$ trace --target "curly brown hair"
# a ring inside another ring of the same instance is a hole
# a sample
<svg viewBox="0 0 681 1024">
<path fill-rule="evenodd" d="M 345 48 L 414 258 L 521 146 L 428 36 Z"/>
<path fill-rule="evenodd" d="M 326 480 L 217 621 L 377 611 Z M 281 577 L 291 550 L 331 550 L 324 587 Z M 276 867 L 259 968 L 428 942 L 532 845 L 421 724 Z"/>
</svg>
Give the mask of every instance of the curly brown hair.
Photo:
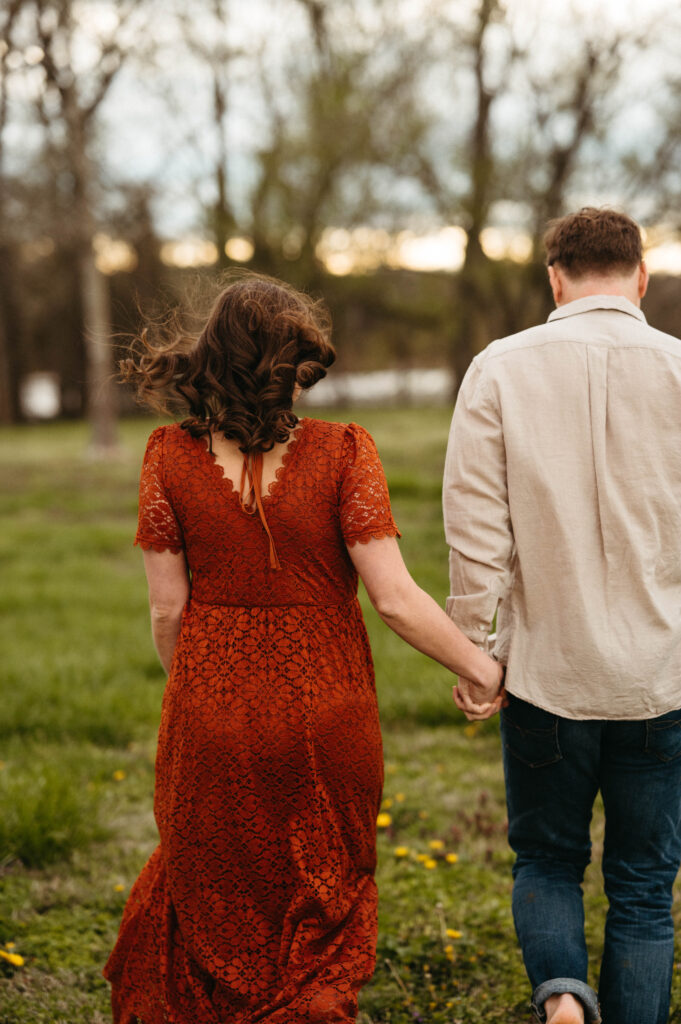
<svg viewBox="0 0 681 1024">
<path fill-rule="evenodd" d="M 240 272 L 219 294 L 198 338 L 180 329 L 178 317 L 172 317 L 168 323 L 148 325 L 141 333 L 130 357 L 119 362 L 122 379 L 136 386 L 138 400 L 166 413 L 181 409 L 190 414 L 180 425 L 195 437 L 208 436 L 214 431 L 237 441 L 242 452 L 268 451 L 277 443 L 285 443 L 299 419 L 292 410 L 295 387 L 308 389 L 323 377 L 336 356 L 330 338 L 331 320 L 326 306 L 283 282 L 264 275 Z"/>
</svg>

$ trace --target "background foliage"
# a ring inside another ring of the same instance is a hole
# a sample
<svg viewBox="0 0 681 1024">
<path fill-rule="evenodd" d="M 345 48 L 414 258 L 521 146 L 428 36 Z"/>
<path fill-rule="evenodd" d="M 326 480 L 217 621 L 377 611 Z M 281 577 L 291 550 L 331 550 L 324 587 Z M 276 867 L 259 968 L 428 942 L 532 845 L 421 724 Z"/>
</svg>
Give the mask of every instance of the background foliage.
<svg viewBox="0 0 681 1024">
<path fill-rule="evenodd" d="M 136 329 L 139 305 L 147 312 L 184 299 L 188 265 L 204 267 L 204 276 L 248 258 L 248 264 L 327 296 L 334 311 L 341 366 L 451 366 L 459 380 L 473 355 L 496 335 L 510 333 L 544 317 L 549 307 L 539 243 L 547 219 L 585 202 L 624 205 L 646 225 L 651 243 L 678 239 L 681 89 L 677 57 L 681 36 L 681 10 L 657 0 L 588 4 L 583 0 L 560 0 L 549 9 L 537 0 L 263 0 L 193 0 L 190 8 L 180 0 L 5 0 L 0 18 L 0 423 L 21 417 L 20 382 L 30 371 L 50 371 L 59 376 L 63 413 L 77 417 L 89 411 L 100 450 L 115 446 L 111 335 Z M 430 275 L 418 238 L 448 228 L 461 251 L 457 271 Z M 667 301 L 679 304 L 676 278 L 654 289 L 648 309 L 656 324 Z"/>
</svg>

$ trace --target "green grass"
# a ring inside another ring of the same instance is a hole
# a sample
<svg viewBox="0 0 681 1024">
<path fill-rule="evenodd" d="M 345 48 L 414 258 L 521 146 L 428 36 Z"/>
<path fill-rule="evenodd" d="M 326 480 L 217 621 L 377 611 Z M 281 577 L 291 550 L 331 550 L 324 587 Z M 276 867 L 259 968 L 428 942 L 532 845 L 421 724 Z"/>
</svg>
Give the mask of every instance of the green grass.
<svg viewBox="0 0 681 1024">
<path fill-rule="evenodd" d="M 95 1024 L 108 1020 L 108 990 L 99 971 L 114 941 L 127 892 L 157 840 L 151 809 L 155 736 L 164 678 L 151 645 L 141 558 L 132 547 L 139 467 L 150 421 L 125 422 L 121 458 L 106 465 L 87 460 L 87 430 L 78 424 L 0 431 L 0 649 L 0 949 L 10 942 L 26 962 L 18 968 L 0 959 L 0 1024 Z M 496 723 L 469 727 L 450 701 L 452 680 L 445 671 L 403 644 L 380 623 L 362 596 L 376 664 L 386 757 L 385 811 L 392 821 L 379 832 L 380 931 L 377 972 L 361 996 L 361 1024 L 391 1024 L 488 1021 L 526 1024 L 528 988 L 513 933 L 510 912 L 510 857 L 505 838 L 505 810 Z M 449 418 L 445 409 L 341 412 L 334 418 L 358 420 L 374 434 L 387 470 L 405 558 L 418 582 L 442 603 L 447 589 L 446 554 L 440 517 L 440 479 Z M 590 948 L 597 962 L 604 912 L 598 867 L 591 866 L 585 884 Z M 673 1021 L 681 1022 L 681 993 L 675 984 Z M 601 813 L 596 815 L 595 856 L 600 852 Z M 426 868 L 418 855 L 431 855 L 436 867 Z"/>
</svg>

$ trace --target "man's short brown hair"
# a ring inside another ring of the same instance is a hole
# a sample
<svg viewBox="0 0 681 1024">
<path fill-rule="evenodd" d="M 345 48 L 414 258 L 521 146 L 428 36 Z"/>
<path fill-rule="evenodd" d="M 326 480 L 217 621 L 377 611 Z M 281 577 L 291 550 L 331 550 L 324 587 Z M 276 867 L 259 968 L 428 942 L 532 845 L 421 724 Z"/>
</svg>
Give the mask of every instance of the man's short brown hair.
<svg viewBox="0 0 681 1024">
<path fill-rule="evenodd" d="M 548 267 L 557 263 L 570 278 L 580 278 L 593 274 L 604 275 L 632 273 L 642 261 L 642 240 L 639 226 L 628 216 L 611 209 L 603 208 L 585 207 L 575 213 L 550 221 L 544 239 Z"/>
</svg>

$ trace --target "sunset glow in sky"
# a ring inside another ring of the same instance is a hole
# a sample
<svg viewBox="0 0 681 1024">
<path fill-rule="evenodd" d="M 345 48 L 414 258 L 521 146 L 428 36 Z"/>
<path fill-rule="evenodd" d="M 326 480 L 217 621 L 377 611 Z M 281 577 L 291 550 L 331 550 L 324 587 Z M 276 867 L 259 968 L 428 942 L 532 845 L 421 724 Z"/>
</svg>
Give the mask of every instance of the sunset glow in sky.
<svg viewBox="0 0 681 1024">
<path fill-rule="evenodd" d="M 418 235 L 412 231 L 403 231 L 393 235 L 381 230 L 358 228 L 353 231 L 337 228 L 326 229 L 316 252 L 329 273 L 339 276 L 373 271 L 381 266 L 425 272 L 457 272 L 465 257 L 466 236 L 462 228 L 453 226 Z M 186 268 L 214 266 L 218 260 L 218 252 L 214 242 L 193 234 L 178 240 L 165 242 L 161 249 L 161 259 L 166 265 Z M 490 259 L 508 259 L 521 263 L 530 258 L 531 240 L 528 235 L 507 229 L 488 227 L 482 233 L 483 250 Z M 96 263 L 102 273 L 130 272 L 136 266 L 136 254 L 128 243 L 100 234 L 95 239 Z M 647 244 L 646 261 L 651 272 L 681 275 L 681 243 L 673 238 L 671 234 L 661 231 Z M 226 246 L 227 255 L 236 262 L 248 264 L 254 253 L 253 241 L 245 237 L 236 236 L 229 239 Z"/>
</svg>

